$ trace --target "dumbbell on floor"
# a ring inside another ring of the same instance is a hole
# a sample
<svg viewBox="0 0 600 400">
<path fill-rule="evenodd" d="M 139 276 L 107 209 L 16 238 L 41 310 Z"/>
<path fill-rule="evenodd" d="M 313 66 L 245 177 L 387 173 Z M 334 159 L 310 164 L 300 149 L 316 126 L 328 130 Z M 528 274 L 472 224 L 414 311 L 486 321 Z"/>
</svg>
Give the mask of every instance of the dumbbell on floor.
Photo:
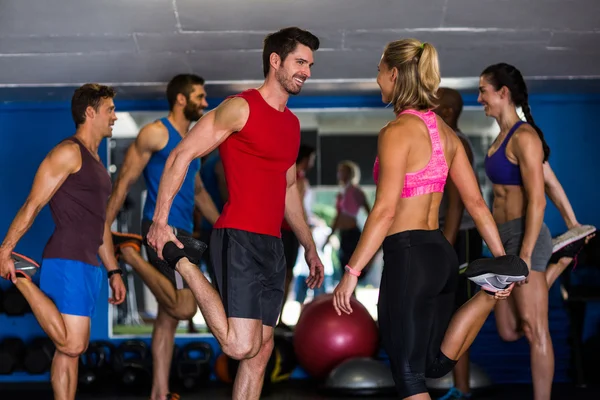
<svg viewBox="0 0 600 400">
<path fill-rule="evenodd" d="M 151 385 L 151 378 L 152 374 L 151 367 L 151 359 L 150 352 L 145 342 L 137 340 L 129 340 L 122 343 L 116 350 L 112 359 L 112 363 L 114 371 L 118 376 L 121 383 L 125 388 L 136 389 Z"/>
<path fill-rule="evenodd" d="M 85 353 L 80 356 L 79 366 L 78 385 L 80 389 L 92 389 L 97 390 L 99 384 L 104 382 L 108 376 L 112 373 L 111 363 L 111 359 L 115 353 L 116 349 L 112 343 L 104 341 L 96 341 L 90 343 Z"/>
<path fill-rule="evenodd" d="M 12 316 L 21 316 L 31 312 L 31 309 L 29 305 L 26 300 L 20 292 L 15 286 L 10 286 L 4 293 L 2 297 L 2 308 L 7 315 Z"/>
<path fill-rule="evenodd" d="M 41 374 L 49 371 L 51 366 L 53 357 L 54 357 L 55 347 L 52 341 L 47 337 L 39 337 L 32 340 L 27 347 L 23 364 L 25 370 L 31 374 Z"/>
<path fill-rule="evenodd" d="M 212 347 L 207 342 L 191 342 L 184 346 L 179 353 L 176 362 L 176 370 L 178 378 L 186 389 L 191 389 L 202 383 L 207 382 L 210 378 L 211 371 L 210 364 L 210 360 L 213 354 Z"/>
<path fill-rule="evenodd" d="M 25 354 L 25 344 L 21 338 L 5 338 L 0 344 L 0 375 L 9 375 L 18 370 L 22 369 L 22 365 Z"/>
</svg>

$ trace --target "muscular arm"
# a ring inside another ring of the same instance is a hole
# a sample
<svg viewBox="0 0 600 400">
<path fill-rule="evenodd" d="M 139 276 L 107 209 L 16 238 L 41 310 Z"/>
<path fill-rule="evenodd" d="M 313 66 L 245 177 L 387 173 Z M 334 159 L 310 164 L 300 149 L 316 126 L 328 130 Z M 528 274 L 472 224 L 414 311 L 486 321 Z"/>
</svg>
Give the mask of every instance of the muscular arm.
<svg viewBox="0 0 600 400">
<path fill-rule="evenodd" d="M 553 171 L 548 161 L 543 164 L 543 171 L 545 188 L 545 192 L 558 209 L 562 216 L 568 229 L 571 229 L 579 224 L 578 223 L 577 219 L 567 196 L 562 186 Z"/>
<path fill-rule="evenodd" d="M 19 241 L 28 230 L 43 207 L 49 202 L 52 197 L 61 186 L 70 174 L 77 172 L 81 167 L 81 154 L 78 145 L 72 142 L 63 142 L 54 148 L 46 157 L 41 164 L 35 176 L 31 190 L 25 202 L 18 212 L 9 228 L 1 247 L 3 252 L 9 253 L 13 251 Z"/>
<path fill-rule="evenodd" d="M 360 272 L 370 261 L 381 246 L 386 235 L 393 223 L 398 201 L 403 187 L 406 170 L 406 161 L 408 157 L 410 146 L 408 140 L 402 138 L 398 132 L 405 128 L 406 123 L 397 122 L 394 127 L 386 127 L 380 132 L 378 142 L 379 172 L 379 181 L 377 188 L 375 201 L 372 209 L 367 218 L 362 234 L 355 250 L 349 262 L 349 267 Z"/>
<path fill-rule="evenodd" d="M 161 125 L 155 123 L 146 126 L 141 130 L 136 139 L 130 146 L 127 151 L 125 158 L 113 186 L 112 192 L 108 202 L 105 226 L 103 238 L 103 243 L 99 250 L 99 255 L 105 267 L 109 270 L 117 268 L 116 261 L 114 258 L 114 249 L 112 241 L 111 226 L 123 205 L 130 188 L 137 180 L 150 159 L 153 153 L 162 149 L 168 141 L 168 131 Z"/>
<path fill-rule="evenodd" d="M 443 234 L 451 244 L 455 243 L 464 211 L 464 205 L 461 200 L 460 195 L 456 186 L 451 179 L 448 179 L 445 190 L 448 198 L 444 228 Z M 463 138 L 459 136 L 460 141 L 471 166 L 473 163 L 473 154 L 468 144 Z"/>
<path fill-rule="evenodd" d="M 498 232 L 496 224 L 491 213 L 482 197 L 480 189 L 472 167 L 465 152 L 464 147 L 457 144 L 457 149 L 452 162 L 449 174 L 450 178 L 458 190 L 463 203 L 466 209 L 473 218 L 479 232 L 495 258 L 506 254 Z"/>
<path fill-rule="evenodd" d="M 525 217 L 526 223 L 525 230 L 520 253 L 520 257 L 524 259 L 530 259 L 542 226 L 546 202 L 544 187 L 543 160 L 543 151 L 540 140 L 536 133 L 528 130 L 522 130 L 514 136 L 515 142 L 514 153 L 518 160 L 523 181 L 523 185 L 526 192 L 527 204 L 527 208 Z"/>
<path fill-rule="evenodd" d="M 208 220 L 211 225 L 214 225 L 220 214 L 208 192 L 205 189 L 202 181 L 198 173 L 196 176 L 195 189 L 195 204 L 200 210 L 204 218 Z"/>
<path fill-rule="evenodd" d="M 167 159 L 159 187 L 156 207 L 153 221 L 159 225 L 167 225 L 168 217 L 172 202 L 182 183 L 190 163 L 193 159 L 204 156 L 216 148 L 234 132 L 241 130 L 247 121 L 249 114 L 249 105 L 244 99 L 235 97 L 227 100 L 214 110 L 208 113 L 200 119 L 188 134 L 172 151 Z"/>
<path fill-rule="evenodd" d="M 215 166 L 215 172 L 217 179 L 219 190 L 223 204 L 228 201 L 228 191 L 223 164 L 220 159 Z"/>
<path fill-rule="evenodd" d="M 294 164 L 288 170 L 286 175 L 287 185 L 285 201 L 285 218 L 289 225 L 301 244 L 307 252 L 315 250 L 315 246 L 310 229 L 307 224 L 302 199 L 300 193 L 301 189 L 296 178 L 296 165 Z"/>
</svg>

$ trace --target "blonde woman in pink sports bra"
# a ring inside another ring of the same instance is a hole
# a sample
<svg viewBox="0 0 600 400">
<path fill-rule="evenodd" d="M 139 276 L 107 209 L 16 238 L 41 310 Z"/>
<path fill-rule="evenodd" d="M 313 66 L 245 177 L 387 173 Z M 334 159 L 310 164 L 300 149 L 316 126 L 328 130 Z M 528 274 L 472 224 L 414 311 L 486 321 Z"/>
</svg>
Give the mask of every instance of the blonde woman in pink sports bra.
<svg viewBox="0 0 600 400">
<path fill-rule="evenodd" d="M 340 248 L 338 254 L 339 259 L 342 266 L 346 265 L 355 249 L 360 238 L 361 232 L 357 223 L 357 217 L 359 212 L 363 207 L 368 214 L 370 209 L 366 196 L 362 189 L 358 185 L 359 180 L 358 171 L 358 166 L 354 163 L 350 161 L 342 161 L 338 166 L 337 178 L 342 188 L 336 198 L 336 209 L 337 213 L 331 227 L 332 231 L 327 239 L 327 243 L 338 229 L 340 233 Z"/>
<path fill-rule="evenodd" d="M 460 357 L 469 347 L 497 302 L 508 297 L 515 282 L 525 280 L 528 274 L 527 264 L 517 256 L 506 256 L 495 222 L 481 195 L 473 170 L 457 135 L 432 111 L 436 106 L 436 94 L 440 81 L 437 50 L 431 45 L 412 38 L 391 42 L 386 46 L 378 68 L 377 82 L 382 92 L 382 100 L 393 105 L 397 118 L 386 125 L 378 135 L 378 153 L 374 167 L 374 176 L 377 186 L 376 199 L 355 251 L 345 268 L 345 273 L 335 290 L 333 304 L 338 314 L 352 314 L 350 299 L 362 270 L 382 246 L 384 261 L 378 304 L 378 318 L 382 344 L 391 361 L 392 373 L 400 398 L 429 399 L 425 377 L 438 378 L 450 372 Z M 481 290 L 455 313 L 454 302 L 458 273 L 458 260 L 453 248 L 438 227 L 438 214 L 447 177 L 452 179 L 466 208 L 495 258 L 476 260 L 467 267 L 466 276 L 482 286 Z"/>
</svg>

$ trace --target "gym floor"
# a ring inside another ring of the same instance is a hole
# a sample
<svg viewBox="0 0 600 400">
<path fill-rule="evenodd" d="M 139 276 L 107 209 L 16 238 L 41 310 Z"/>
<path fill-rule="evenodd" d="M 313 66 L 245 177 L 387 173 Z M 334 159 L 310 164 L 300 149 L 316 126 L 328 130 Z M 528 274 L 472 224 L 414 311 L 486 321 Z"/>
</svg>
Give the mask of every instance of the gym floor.
<svg viewBox="0 0 600 400">
<path fill-rule="evenodd" d="M 276 400 L 296 400 L 305 399 L 320 400 L 324 399 L 353 400 L 360 398 L 377 399 L 381 400 L 396 399 L 396 397 L 390 396 L 347 397 L 326 395 L 321 392 L 313 385 L 309 385 L 303 380 L 297 380 L 275 385 L 270 393 L 261 398 Z M 530 385 L 521 385 L 511 384 L 491 387 L 480 393 L 475 393 L 474 399 L 489 400 L 504 400 L 508 398 L 512 400 L 528 400 L 534 397 Z M 23 384 L 0 384 L 0 398 L 21 398 L 25 399 L 34 398 L 38 400 L 54 399 L 49 384 L 40 384 L 33 389 L 29 382 L 26 389 Z M 600 385 L 592 386 L 585 389 L 577 389 L 573 384 L 555 384 L 552 395 L 553 400 L 600 399 Z M 231 387 L 216 383 L 195 392 L 181 393 L 182 400 L 197 398 L 201 398 L 214 400 L 231 399 Z M 114 393 L 100 393 L 90 394 L 79 393 L 77 398 L 82 400 L 91 399 L 116 400 L 146 400 L 149 396 Z M 432 396 L 438 396 L 444 393 L 432 393 Z"/>
</svg>

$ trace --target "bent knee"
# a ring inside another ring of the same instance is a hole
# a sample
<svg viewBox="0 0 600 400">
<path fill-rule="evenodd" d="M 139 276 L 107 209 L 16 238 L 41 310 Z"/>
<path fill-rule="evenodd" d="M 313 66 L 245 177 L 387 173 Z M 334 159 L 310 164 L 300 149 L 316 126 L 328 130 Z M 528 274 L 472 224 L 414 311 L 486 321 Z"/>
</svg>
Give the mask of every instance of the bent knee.
<svg viewBox="0 0 600 400">
<path fill-rule="evenodd" d="M 528 341 L 532 344 L 541 345 L 547 345 L 550 341 L 550 335 L 549 331 L 548 324 L 542 321 L 523 321 L 523 331 Z"/>
<path fill-rule="evenodd" d="M 239 360 L 248 359 L 255 357 L 259 352 L 261 348 L 261 340 L 239 340 L 237 341 L 233 341 L 222 346 L 222 351 L 226 354 L 231 358 L 235 360 Z"/>
<path fill-rule="evenodd" d="M 73 341 L 69 341 L 64 345 L 56 346 L 56 350 L 68 356 L 69 357 L 76 358 L 80 356 L 87 351 L 88 343 L 77 342 Z"/>
<path fill-rule="evenodd" d="M 178 293 L 177 299 L 174 304 L 164 305 L 167 312 L 170 315 L 175 319 L 183 321 L 189 320 L 195 316 L 197 311 L 197 305 L 195 300 L 193 296 L 188 296 L 183 293 Z"/>
<path fill-rule="evenodd" d="M 500 337 L 503 341 L 509 342 L 513 342 L 518 340 L 522 337 L 522 333 L 514 329 L 503 327 L 498 326 L 498 333 Z"/>
</svg>

